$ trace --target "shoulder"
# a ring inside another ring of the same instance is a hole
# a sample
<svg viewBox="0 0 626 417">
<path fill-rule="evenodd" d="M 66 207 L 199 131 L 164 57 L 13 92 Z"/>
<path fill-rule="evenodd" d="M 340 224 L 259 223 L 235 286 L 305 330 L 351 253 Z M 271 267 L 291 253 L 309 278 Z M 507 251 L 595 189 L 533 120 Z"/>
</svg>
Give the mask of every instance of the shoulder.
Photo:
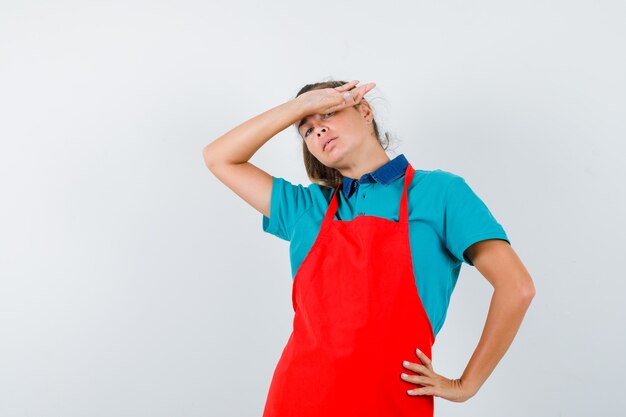
<svg viewBox="0 0 626 417">
<path fill-rule="evenodd" d="M 314 184 L 304 185 L 292 182 L 282 177 L 272 176 L 273 178 L 270 207 L 270 217 L 263 216 L 263 229 L 264 231 L 275 235 L 285 240 L 291 240 L 294 232 L 294 227 L 299 220 L 308 213 L 320 211 L 322 207 L 327 206 L 333 191 L 331 187 L 325 187 L 318 184 Z"/>
<path fill-rule="evenodd" d="M 299 203 L 309 205 L 319 203 L 329 202 L 332 196 L 334 189 L 330 187 L 324 186 L 316 183 L 312 183 L 305 185 L 290 181 L 282 177 L 273 176 L 273 195 L 278 199 L 290 201 L 297 200 Z"/>
<path fill-rule="evenodd" d="M 408 194 L 409 204 L 415 207 L 421 207 L 431 213 L 444 213 L 451 204 L 461 204 L 471 198 L 472 194 L 470 188 L 463 177 L 457 173 L 448 170 L 440 169 L 435 169 L 431 170 L 415 170 L 414 176 L 408 189 Z"/>
<path fill-rule="evenodd" d="M 452 184 L 456 183 L 465 182 L 464 178 L 453 172 L 441 169 L 425 170 L 420 170 L 416 169 L 413 178 L 409 187 L 409 193 L 422 195 L 425 193 L 431 195 L 443 195 Z"/>
<path fill-rule="evenodd" d="M 441 185 L 447 186 L 454 181 L 464 180 L 463 177 L 456 173 L 449 171 L 440 169 L 436 169 L 429 172 L 429 180 Z"/>
</svg>

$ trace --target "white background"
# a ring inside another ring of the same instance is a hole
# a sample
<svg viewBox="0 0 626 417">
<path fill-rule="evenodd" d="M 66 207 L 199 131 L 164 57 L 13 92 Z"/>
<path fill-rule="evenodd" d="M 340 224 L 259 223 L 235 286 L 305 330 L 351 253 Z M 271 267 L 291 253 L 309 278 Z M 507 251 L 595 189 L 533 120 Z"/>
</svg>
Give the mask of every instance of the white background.
<svg viewBox="0 0 626 417">
<path fill-rule="evenodd" d="M 617 416 L 626 406 L 623 385 L 625 341 L 624 271 L 626 120 L 626 7 L 622 1 L 388 1 L 246 2 L 162 1 L 1 1 L 0 12 L 0 416 L 38 416 L 260 416 L 274 368 L 291 330 L 292 316 L 288 242 L 262 232 L 262 216 L 219 181 L 204 166 L 201 148 L 238 124 L 293 97 L 302 85 L 331 78 L 378 83 L 368 96 L 383 131 L 395 137 L 393 157 L 403 152 L 416 169 L 443 169 L 461 175 L 490 208 L 533 277 L 537 293 L 513 345 L 477 395 L 464 404 L 435 399 L 436 416 Z M 433 354 L 435 371 L 451 378 L 460 376 L 481 334 L 493 287 L 472 267 L 464 265 Z M 296 131 L 289 128 L 273 138 L 250 160 L 262 169 L 296 183 L 308 184 Z M 368 384 L 366 367 L 358 380 Z"/>
</svg>

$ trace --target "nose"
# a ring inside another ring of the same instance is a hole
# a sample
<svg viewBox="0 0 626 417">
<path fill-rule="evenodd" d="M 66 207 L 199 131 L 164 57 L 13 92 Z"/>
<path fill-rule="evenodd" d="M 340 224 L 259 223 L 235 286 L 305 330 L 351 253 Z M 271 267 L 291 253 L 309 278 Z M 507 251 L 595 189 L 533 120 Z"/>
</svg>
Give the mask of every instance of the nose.
<svg viewBox="0 0 626 417">
<path fill-rule="evenodd" d="M 327 130 L 325 127 L 322 127 L 318 130 L 317 135 L 318 138 L 319 142 L 323 149 L 324 144 L 324 140 L 321 138 L 326 136 L 325 134 Z"/>
</svg>

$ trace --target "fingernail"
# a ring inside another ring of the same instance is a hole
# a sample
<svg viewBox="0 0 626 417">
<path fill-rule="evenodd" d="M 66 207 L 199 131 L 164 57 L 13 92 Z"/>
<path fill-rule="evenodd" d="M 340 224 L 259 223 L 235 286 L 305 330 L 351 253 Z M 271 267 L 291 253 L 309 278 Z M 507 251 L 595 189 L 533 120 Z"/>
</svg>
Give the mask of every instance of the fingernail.
<svg viewBox="0 0 626 417">
<path fill-rule="evenodd" d="M 409 362 L 407 361 L 403 361 L 403 365 L 406 366 L 410 365 L 409 364 Z"/>
<path fill-rule="evenodd" d="M 417 348 L 416 347 L 416 352 L 419 353 L 421 353 L 421 351 Z"/>
<path fill-rule="evenodd" d="M 403 378 L 407 378 L 409 376 L 407 374 L 403 373 L 401 373 L 401 377 Z"/>
</svg>

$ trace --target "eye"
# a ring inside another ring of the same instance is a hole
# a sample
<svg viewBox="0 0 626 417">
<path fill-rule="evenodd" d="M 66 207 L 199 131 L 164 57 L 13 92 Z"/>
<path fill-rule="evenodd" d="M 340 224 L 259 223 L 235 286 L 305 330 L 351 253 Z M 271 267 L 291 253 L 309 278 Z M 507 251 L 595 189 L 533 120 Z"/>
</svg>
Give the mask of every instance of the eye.
<svg viewBox="0 0 626 417">
<path fill-rule="evenodd" d="M 335 114 L 335 112 L 329 112 L 331 113 L 327 113 L 323 115 L 323 118 L 326 119 L 329 115 L 331 116 Z M 304 134 L 304 137 L 307 137 L 309 133 L 310 129 L 311 130 L 309 127 L 309 130 L 308 128 Z"/>
</svg>

